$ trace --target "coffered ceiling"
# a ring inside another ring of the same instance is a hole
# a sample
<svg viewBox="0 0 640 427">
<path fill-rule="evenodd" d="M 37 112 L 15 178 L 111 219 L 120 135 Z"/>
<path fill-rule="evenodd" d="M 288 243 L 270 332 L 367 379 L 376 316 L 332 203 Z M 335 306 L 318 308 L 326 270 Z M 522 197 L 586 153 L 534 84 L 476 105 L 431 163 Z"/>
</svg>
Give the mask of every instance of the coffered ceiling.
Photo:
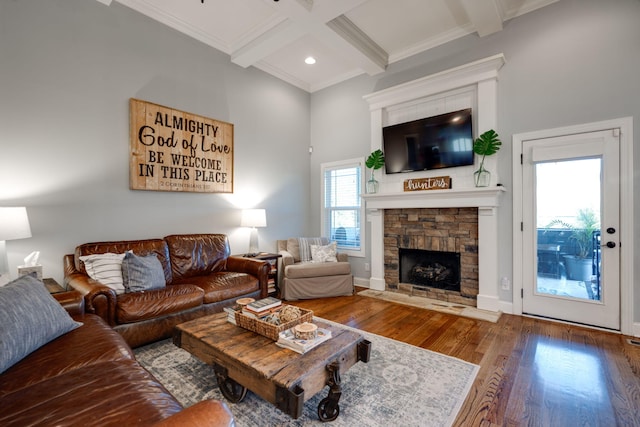
<svg viewBox="0 0 640 427">
<path fill-rule="evenodd" d="M 466 35 L 475 34 L 482 37 L 501 30 L 505 21 L 553 3 L 558 0 L 96 0 L 108 6 L 115 2 L 125 5 L 164 24 L 230 55 L 232 62 L 242 67 L 253 66 L 309 92 L 313 92 L 361 74 L 375 75 L 384 71 L 387 65 Z M 315 65 L 307 65 L 304 61 L 309 55 L 316 59 Z"/>
</svg>

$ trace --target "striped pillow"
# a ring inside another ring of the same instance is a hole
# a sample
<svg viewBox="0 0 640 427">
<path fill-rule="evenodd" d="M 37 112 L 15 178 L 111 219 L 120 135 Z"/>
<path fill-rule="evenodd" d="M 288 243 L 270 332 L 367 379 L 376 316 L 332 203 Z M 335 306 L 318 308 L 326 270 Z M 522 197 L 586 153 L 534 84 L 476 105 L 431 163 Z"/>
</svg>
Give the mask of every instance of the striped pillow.
<svg viewBox="0 0 640 427">
<path fill-rule="evenodd" d="M 125 292 L 125 288 L 123 283 L 122 268 L 122 260 L 126 254 L 103 253 L 105 254 L 97 254 L 82 256 L 79 258 L 85 264 L 85 269 L 90 277 L 104 285 L 115 290 L 117 294 L 121 294 Z"/>
<path fill-rule="evenodd" d="M 324 245 L 328 244 L 328 239 L 321 237 L 316 237 L 312 238 L 308 237 L 299 238 L 299 242 L 300 262 L 308 262 L 312 260 L 312 256 L 310 246 L 313 245 Z"/>
</svg>

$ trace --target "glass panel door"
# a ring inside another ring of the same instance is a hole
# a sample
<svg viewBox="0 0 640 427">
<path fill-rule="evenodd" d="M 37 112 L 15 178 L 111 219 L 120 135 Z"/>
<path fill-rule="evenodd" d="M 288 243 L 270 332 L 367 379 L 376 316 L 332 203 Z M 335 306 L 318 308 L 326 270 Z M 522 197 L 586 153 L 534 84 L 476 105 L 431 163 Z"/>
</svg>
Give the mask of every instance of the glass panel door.
<svg viewBox="0 0 640 427">
<path fill-rule="evenodd" d="M 619 136 L 611 130 L 523 141 L 523 274 L 522 301 L 523 313 L 618 330 L 620 326 L 620 262 L 619 233 Z"/>
<path fill-rule="evenodd" d="M 600 255 L 599 238 L 600 234 L 601 176 L 601 158 L 543 162 L 535 164 L 536 196 L 537 264 L 536 293 L 591 300 L 600 300 Z"/>
</svg>

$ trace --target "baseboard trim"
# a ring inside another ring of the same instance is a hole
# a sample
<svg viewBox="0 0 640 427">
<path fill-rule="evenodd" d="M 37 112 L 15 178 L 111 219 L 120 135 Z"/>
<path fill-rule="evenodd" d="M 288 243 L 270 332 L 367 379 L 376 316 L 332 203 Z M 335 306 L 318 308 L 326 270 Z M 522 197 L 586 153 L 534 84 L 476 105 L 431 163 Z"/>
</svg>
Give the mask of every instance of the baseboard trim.
<svg viewBox="0 0 640 427">
<path fill-rule="evenodd" d="M 634 322 L 632 328 L 632 333 L 634 337 L 640 337 L 640 323 L 638 322 Z"/>
<path fill-rule="evenodd" d="M 354 285 L 361 287 L 368 288 L 370 288 L 370 283 L 368 278 L 354 277 Z"/>
<path fill-rule="evenodd" d="M 495 312 L 503 311 L 504 312 L 501 308 L 503 301 L 499 300 L 497 297 L 481 295 L 479 294 L 477 297 L 477 308 L 480 309 Z M 508 313 L 511 313 L 511 309 L 509 309 Z"/>
<path fill-rule="evenodd" d="M 499 310 L 503 313 L 509 314 L 513 314 L 513 303 L 508 301 L 499 300 L 498 303 Z"/>
</svg>

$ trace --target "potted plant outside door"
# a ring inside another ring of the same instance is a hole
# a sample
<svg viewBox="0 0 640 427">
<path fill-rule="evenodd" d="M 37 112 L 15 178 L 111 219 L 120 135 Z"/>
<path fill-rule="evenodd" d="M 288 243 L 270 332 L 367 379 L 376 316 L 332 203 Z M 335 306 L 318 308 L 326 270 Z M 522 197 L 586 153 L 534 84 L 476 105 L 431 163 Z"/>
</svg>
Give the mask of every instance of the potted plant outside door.
<svg viewBox="0 0 640 427">
<path fill-rule="evenodd" d="M 569 239 L 576 243 L 576 254 L 564 255 L 568 279 L 586 282 L 590 282 L 593 271 L 593 240 L 594 232 L 599 230 L 600 221 L 596 213 L 593 209 L 586 208 L 578 210 L 575 226 L 560 220 L 554 220 L 550 225 L 559 225 L 570 230 L 572 234 Z"/>
</svg>

